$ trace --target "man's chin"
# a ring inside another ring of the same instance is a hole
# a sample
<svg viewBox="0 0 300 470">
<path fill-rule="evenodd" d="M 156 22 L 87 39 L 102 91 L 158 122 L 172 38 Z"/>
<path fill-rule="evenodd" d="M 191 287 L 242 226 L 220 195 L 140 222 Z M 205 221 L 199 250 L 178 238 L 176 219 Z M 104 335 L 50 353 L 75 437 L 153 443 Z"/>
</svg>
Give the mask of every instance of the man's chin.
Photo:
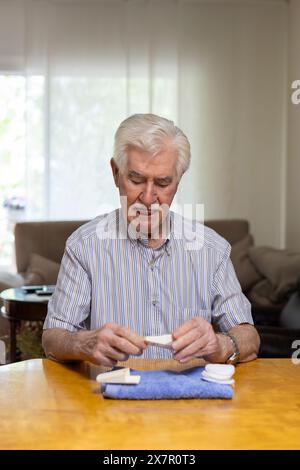
<svg viewBox="0 0 300 470">
<path fill-rule="evenodd" d="M 159 235 L 160 227 L 158 226 L 153 226 L 146 224 L 140 224 L 138 228 L 139 234 L 148 238 L 155 239 L 159 239 Z"/>
</svg>

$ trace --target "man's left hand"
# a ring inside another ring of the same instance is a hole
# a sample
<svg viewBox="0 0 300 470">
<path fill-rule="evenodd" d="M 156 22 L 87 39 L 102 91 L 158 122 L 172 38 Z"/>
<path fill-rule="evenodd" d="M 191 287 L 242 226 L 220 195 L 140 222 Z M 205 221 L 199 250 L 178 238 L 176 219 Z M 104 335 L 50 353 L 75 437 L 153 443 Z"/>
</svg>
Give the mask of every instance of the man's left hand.
<svg viewBox="0 0 300 470">
<path fill-rule="evenodd" d="M 181 362 L 186 362 L 196 357 L 200 357 L 209 360 L 220 355 L 221 353 L 221 346 L 218 337 L 214 331 L 211 324 L 201 317 L 196 317 L 187 321 L 181 326 L 174 331 L 172 335 L 173 337 L 172 347 L 174 351 L 174 358 Z"/>
</svg>

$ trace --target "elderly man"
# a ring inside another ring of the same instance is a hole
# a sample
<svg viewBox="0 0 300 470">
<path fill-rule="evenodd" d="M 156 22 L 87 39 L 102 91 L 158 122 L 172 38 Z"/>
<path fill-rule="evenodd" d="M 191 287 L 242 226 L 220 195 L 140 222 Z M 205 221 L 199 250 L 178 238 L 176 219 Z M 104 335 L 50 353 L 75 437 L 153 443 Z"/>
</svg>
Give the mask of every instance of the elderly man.
<svg viewBox="0 0 300 470">
<path fill-rule="evenodd" d="M 256 359 L 259 346 L 259 337 L 253 325 L 249 303 L 242 293 L 230 259 L 230 245 L 212 230 L 199 223 L 185 223 L 181 216 L 169 210 L 182 175 L 188 169 L 190 158 L 190 145 L 184 133 L 169 120 L 152 114 L 137 114 L 123 121 L 116 133 L 114 155 L 111 164 L 114 180 L 121 197 L 121 208 L 108 214 L 99 216 L 74 232 L 67 241 L 55 291 L 49 303 L 48 314 L 44 324 L 43 345 L 47 356 L 59 361 L 86 360 L 106 366 L 112 366 L 132 355 L 138 355 L 147 358 L 162 358 L 173 357 L 182 363 L 196 357 L 201 357 L 210 362 L 231 363 Z M 144 336 L 172 334 L 172 350 L 167 350 L 148 345 Z M 195 235 L 197 243 L 190 243 Z"/>
</svg>

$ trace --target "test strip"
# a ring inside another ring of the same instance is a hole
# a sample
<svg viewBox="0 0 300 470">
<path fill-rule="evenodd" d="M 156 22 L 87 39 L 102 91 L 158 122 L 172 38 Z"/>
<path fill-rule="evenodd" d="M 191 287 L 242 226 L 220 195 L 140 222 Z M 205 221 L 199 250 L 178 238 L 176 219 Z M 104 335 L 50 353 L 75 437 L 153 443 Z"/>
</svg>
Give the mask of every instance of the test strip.
<svg viewBox="0 0 300 470">
<path fill-rule="evenodd" d="M 122 368 L 116 370 L 104 373 L 99 374 L 96 378 L 97 381 L 99 382 L 103 382 L 108 379 L 108 380 L 113 379 L 124 379 L 125 377 L 130 375 L 130 369 L 128 368 Z"/>
<path fill-rule="evenodd" d="M 130 375 L 130 369 L 128 368 L 123 368 L 113 371 L 99 374 L 96 378 L 97 382 L 102 383 L 128 384 L 138 384 L 140 381 L 140 376 L 136 375 Z"/>
<path fill-rule="evenodd" d="M 167 335 L 153 336 L 147 336 L 145 337 L 145 341 L 150 345 L 156 346 L 164 348 L 171 349 L 172 342 L 173 340 L 172 335 L 168 334 Z"/>
</svg>

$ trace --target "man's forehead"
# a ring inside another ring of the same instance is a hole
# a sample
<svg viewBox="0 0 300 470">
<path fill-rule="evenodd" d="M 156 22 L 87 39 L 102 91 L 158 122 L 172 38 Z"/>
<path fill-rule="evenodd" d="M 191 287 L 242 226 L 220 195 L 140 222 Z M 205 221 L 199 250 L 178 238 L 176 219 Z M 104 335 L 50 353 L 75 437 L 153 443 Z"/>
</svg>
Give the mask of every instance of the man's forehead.
<svg viewBox="0 0 300 470">
<path fill-rule="evenodd" d="M 176 156 L 171 152 L 163 152 L 160 154 L 153 156 L 143 152 L 138 155 L 136 154 L 128 155 L 127 166 L 127 174 L 136 175 L 140 175 L 146 177 L 154 176 L 158 178 L 163 178 L 168 176 L 172 176 L 176 170 Z"/>
</svg>

